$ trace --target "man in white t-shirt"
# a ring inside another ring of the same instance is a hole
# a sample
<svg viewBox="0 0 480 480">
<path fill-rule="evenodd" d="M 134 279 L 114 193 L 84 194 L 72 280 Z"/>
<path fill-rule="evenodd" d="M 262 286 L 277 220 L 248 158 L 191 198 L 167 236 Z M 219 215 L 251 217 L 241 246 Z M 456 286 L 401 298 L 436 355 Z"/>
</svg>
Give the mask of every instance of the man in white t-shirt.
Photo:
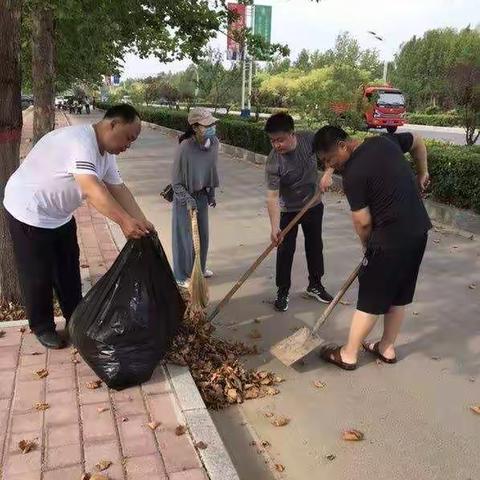
<svg viewBox="0 0 480 480">
<path fill-rule="evenodd" d="M 19 276 L 31 329 L 41 343 L 48 348 L 63 348 L 66 342 L 56 333 L 53 312 L 53 291 L 54 289 L 67 322 L 81 299 L 81 286 L 78 245 L 74 212 L 86 200 L 100 212 L 118 224 L 127 238 L 140 238 L 155 230 L 145 217 L 130 191 L 123 182 L 118 171 L 115 155 L 125 151 L 137 138 L 141 129 L 141 121 L 134 107 L 124 104 L 110 108 L 101 121 L 93 125 L 80 125 L 55 130 L 41 138 L 9 180 L 5 189 L 4 204 L 9 222 Z"/>
</svg>

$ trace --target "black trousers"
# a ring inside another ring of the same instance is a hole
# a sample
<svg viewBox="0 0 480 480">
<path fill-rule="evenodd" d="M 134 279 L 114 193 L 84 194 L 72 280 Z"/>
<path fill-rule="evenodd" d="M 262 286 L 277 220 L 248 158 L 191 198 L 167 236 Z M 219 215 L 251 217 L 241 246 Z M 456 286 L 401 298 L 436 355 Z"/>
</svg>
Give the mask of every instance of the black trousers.
<svg viewBox="0 0 480 480">
<path fill-rule="evenodd" d="M 291 273 L 298 231 L 298 225 L 301 225 L 304 234 L 306 255 L 309 277 L 309 285 L 314 286 L 319 284 L 324 273 L 322 230 L 324 207 L 323 203 L 321 203 L 307 211 L 298 224 L 294 226 L 284 239 L 277 249 L 276 274 L 276 282 L 277 288 L 288 291 L 291 285 Z M 298 212 L 281 212 L 280 227 L 283 230 Z"/>
<path fill-rule="evenodd" d="M 82 297 L 79 258 L 79 248 L 77 239 L 75 219 L 57 229 L 47 229 L 30 226 L 19 221 L 6 212 L 9 224 L 19 276 L 20 283 L 31 330 L 36 334 L 55 330 L 53 303 L 53 290 L 55 292 L 60 304 L 64 318 L 68 321 Z"/>
</svg>

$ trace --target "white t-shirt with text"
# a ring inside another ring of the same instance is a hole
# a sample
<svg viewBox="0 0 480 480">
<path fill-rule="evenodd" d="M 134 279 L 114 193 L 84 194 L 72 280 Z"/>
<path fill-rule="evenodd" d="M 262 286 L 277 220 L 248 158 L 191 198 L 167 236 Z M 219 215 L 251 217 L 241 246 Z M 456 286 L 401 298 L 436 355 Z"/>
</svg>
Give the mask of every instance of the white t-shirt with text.
<svg viewBox="0 0 480 480">
<path fill-rule="evenodd" d="M 27 156 L 20 166 L 10 178 L 5 188 L 4 205 L 7 211 L 19 221 L 35 227 L 52 229 L 57 228 L 69 222 L 75 210 L 82 205 L 83 199 L 80 187 L 73 174 L 95 175 L 99 180 L 109 184 L 122 184 L 116 161 L 116 156 L 108 153 L 101 155 L 99 150 L 95 132 L 92 125 L 68 126 L 52 131 L 40 139 Z"/>
</svg>

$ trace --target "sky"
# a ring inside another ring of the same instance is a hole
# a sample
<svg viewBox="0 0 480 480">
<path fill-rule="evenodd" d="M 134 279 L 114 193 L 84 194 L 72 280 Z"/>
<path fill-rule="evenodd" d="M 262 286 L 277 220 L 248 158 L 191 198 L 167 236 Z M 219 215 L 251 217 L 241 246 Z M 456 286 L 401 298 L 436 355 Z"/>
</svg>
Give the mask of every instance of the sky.
<svg viewBox="0 0 480 480">
<path fill-rule="evenodd" d="M 390 2 L 378 0 L 322 0 L 318 3 L 307 0 L 255 0 L 255 4 L 272 5 L 272 42 L 289 45 L 292 59 L 304 48 L 311 50 L 325 50 L 332 47 L 339 32 L 347 31 L 358 40 L 362 48 L 378 48 L 382 60 L 391 60 L 403 42 L 407 41 L 414 35 L 421 36 L 427 30 L 446 27 L 463 28 L 470 24 L 474 27 L 480 23 L 480 15 L 479 0 L 399 0 Z M 142 59 L 130 53 L 125 59 L 123 78 L 141 78 L 167 71 L 180 71 L 185 69 L 190 62 L 186 61 L 163 64 L 153 57 Z M 226 37 L 220 33 L 217 39 L 211 41 L 210 46 L 226 50 Z M 384 38 L 385 42 L 380 42 L 367 33 L 368 29 L 374 31 Z"/>
</svg>

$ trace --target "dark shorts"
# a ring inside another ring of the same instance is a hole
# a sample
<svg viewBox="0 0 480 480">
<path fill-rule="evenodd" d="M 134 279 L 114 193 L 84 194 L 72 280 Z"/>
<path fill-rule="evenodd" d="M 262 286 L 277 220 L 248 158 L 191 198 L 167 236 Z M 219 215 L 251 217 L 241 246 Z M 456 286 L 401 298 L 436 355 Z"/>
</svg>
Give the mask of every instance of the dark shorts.
<svg viewBox="0 0 480 480">
<path fill-rule="evenodd" d="M 380 247 L 372 248 L 367 251 L 366 258 L 359 274 L 359 288 L 357 309 L 366 313 L 378 315 L 387 313 L 391 306 L 403 306 L 412 303 L 415 291 L 418 274 L 425 250 L 428 236 L 426 233 L 424 236 L 410 240 L 400 247 L 396 248 L 386 248 Z"/>
</svg>

